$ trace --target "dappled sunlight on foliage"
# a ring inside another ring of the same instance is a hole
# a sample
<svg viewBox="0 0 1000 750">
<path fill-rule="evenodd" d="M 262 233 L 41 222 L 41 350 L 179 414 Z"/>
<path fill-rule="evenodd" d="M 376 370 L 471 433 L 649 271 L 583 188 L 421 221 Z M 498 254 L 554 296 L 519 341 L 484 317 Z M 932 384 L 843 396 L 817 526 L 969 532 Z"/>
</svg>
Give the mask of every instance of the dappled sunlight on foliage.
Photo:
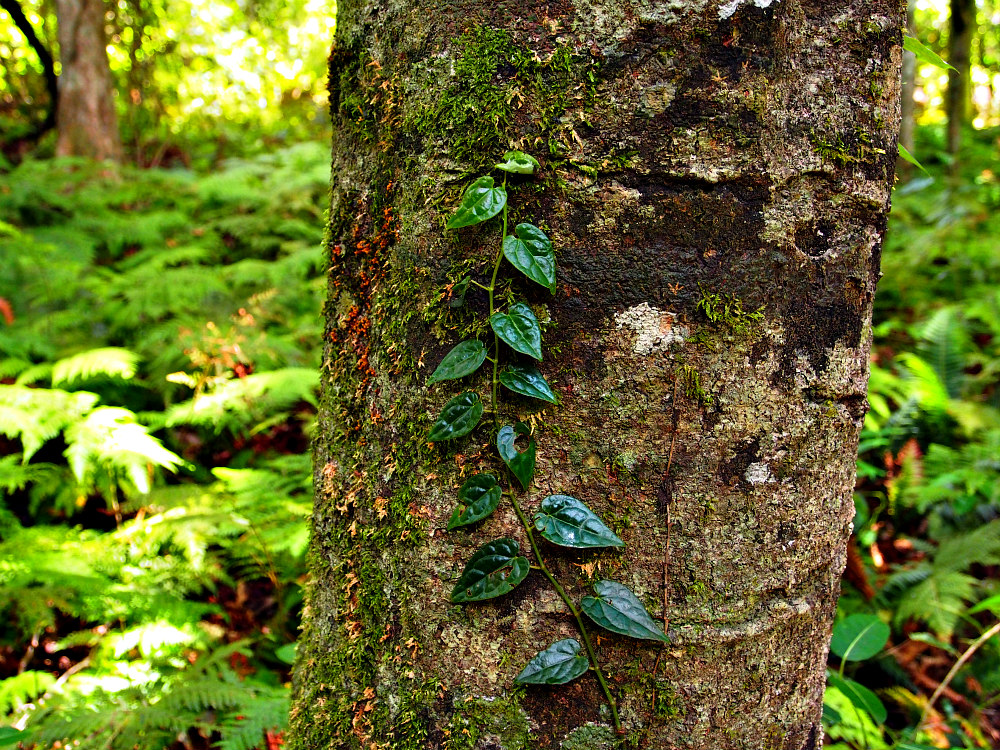
<svg viewBox="0 0 1000 750">
<path fill-rule="evenodd" d="M 41 748 L 71 739 L 81 748 L 219 747 L 244 750 L 276 743 L 288 709 L 287 679 L 301 603 L 311 501 L 311 470 L 307 436 L 315 412 L 321 322 L 321 224 L 327 186 L 326 147 L 308 142 L 264 156 L 233 161 L 211 176 L 113 168 L 76 161 L 27 162 L 0 180 L 0 263 L 12 284 L 2 290 L 9 315 L 0 327 L 0 595 L 4 620 L 0 658 L 0 708 L 10 723 Z"/>
</svg>

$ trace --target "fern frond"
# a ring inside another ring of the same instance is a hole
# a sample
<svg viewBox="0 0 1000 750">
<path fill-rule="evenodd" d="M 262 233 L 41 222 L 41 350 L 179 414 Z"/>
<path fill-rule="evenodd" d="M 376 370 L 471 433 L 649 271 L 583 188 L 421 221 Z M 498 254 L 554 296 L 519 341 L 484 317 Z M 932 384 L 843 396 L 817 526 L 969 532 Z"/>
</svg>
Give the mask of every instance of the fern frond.
<svg viewBox="0 0 1000 750">
<path fill-rule="evenodd" d="M 949 638 L 973 597 L 978 581 L 974 577 L 951 570 L 943 570 L 932 574 L 923 581 L 908 589 L 899 600 L 893 621 L 899 628 L 909 619 L 925 622 L 935 634 L 944 639 Z"/>
<path fill-rule="evenodd" d="M 71 393 L 55 389 L 34 389 L 21 386 L 0 385 L 0 433 L 10 438 L 20 440 L 23 448 L 23 461 L 27 462 L 45 443 L 82 418 L 96 405 L 98 398 L 95 394 L 84 392 Z"/>
<path fill-rule="evenodd" d="M 68 447 L 65 454 L 79 483 L 87 488 L 96 487 L 100 475 L 141 494 L 148 493 L 150 486 L 150 466 L 156 466 L 173 472 L 183 465 L 183 459 L 164 447 L 158 439 L 148 434 L 147 429 L 136 421 L 135 413 L 120 407 L 99 407 L 88 414 L 85 419 L 68 427 L 65 434 Z"/>
<path fill-rule="evenodd" d="M 957 398 L 961 396 L 966 379 L 965 373 L 966 359 L 972 347 L 971 339 L 966 324 L 955 307 L 945 307 L 935 312 L 923 325 L 917 346 L 917 351 L 922 360 L 931 367 L 950 398 Z"/>
<path fill-rule="evenodd" d="M 78 380 L 88 380 L 100 376 L 129 380 L 135 376 L 139 355 L 127 349 L 116 347 L 106 347 L 82 352 L 59 360 L 52 366 L 52 386 L 58 386 Z"/>
</svg>

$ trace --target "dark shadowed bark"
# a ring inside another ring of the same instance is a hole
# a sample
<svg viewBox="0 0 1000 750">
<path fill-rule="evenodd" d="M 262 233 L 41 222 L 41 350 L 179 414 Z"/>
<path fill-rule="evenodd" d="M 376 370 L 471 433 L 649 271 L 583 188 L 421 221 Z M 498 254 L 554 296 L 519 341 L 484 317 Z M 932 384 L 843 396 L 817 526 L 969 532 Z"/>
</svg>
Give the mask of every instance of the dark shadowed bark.
<svg viewBox="0 0 1000 750">
<path fill-rule="evenodd" d="M 61 69 L 59 80 L 59 91 L 56 153 L 61 156 L 83 156 L 99 159 L 121 160 L 122 152 L 114 101 L 114 93 L 106 49 L 103 0 L 56 0 Z"/>
<path fill-rule="evenodd" d="M 975 0 L 951 0 L 950 8 L 948 61 L 955 70 L 948 70 L 948 86 L 946 100 L 946 108 L 948 123 L 948 153 L 957 155 L 961 147 L 962 131 L 968 124 L 971 101 L 971 47 L 973 34 L 976 28 L 976 7 Z"/>
<path fill-rule="evenodd" d="M 898 0 L 665 0 L 489 1 L 485 0 L 342 0 L 330 66 L 334 143 L 323 408 L 317 425 L 313 579 L 299 651 L 289 743 L 291 748 L 604 748 L 614 739 L 604 695 L 592 673 L 562 687 L 513 689 L 513 678 L 537 651 L 576 632 L 571 614 L 536 570 L 511 595 L 482 604 L 454 606 L 448 597 L 465 562 L 481 544 L 504 535 L 529 544 L 508 504 L 473 530 L 445 532 L 463 478 L 478 471 L 501 472 L 489 418 L 467 438 L 428 445 L 428 428 L 446 401 L 463 390 L 489 390 L 486 374 L 428 387 L 425 380 L 453 345 L 485 332 L 486 293 L 471 285 L 457 308 L 461 277 L 487 283 L 501 234 L 495 222 L 452 232 L 443 227 L 468 183 L 512 147 L 531 153 L 543 163 L 538 175 L 509 180 L 511 220 L 539 223 L 554 241 L 560 270 L 555 294 L 509 273 L 511 298 L 526 300 L 545 324 L 543 373 L 563 399 L 557 408 L 510 397 L 500 403 L 501 424 L 524 418 L 533 424 L 540 458 L 534 484 L 519 500 L 530 511 L 551 492 L 571 494 L 590 504 L 626 541 L 625 551 L 581 555 L 546 546 L 542 552 L 577 602 L 597 577 L 625 582 L 669 632 L 668 647 L 600 632 L 597 646 L 631 746 L 654 748 L 818 748 L 827 646 L 851 522 L 857 436 L 865 413 L 870 317 L 897 145 L 904 1 Z"/>
</svg>

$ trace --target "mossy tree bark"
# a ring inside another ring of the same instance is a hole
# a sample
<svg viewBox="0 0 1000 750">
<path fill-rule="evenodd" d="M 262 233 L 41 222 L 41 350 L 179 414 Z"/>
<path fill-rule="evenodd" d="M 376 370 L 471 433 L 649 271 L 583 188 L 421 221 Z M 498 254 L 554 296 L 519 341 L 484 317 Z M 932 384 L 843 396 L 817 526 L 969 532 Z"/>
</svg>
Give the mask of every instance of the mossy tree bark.
<svg viewBox="0 0 1000 750">
<path fill-rule="evenodd" d="M 592 674 L 563 687 L 514 690 L 511 680 L 537 651 L 575 632 L 571 615 L 536 571 L 510 595 L 480 605 L 452 606 L 448 594 L 472 551 L 498 536 L 525 537 L 509 506 L 470 531 L 444 533 L 463 476 L 501 469 L 488 419 L 469 437 L 441 445 L 425 441 L 431 421 L 459 390 L 488 391 L 486 375 L 427 388 L 424 381 L 452 345 L 485 331 L 487 294 L 472 285 L 458 308 L 454 283 L 467 274 L 485 284 L 500 237 L 495 223 L 449 233 L 443 226 L 470 179 L 489 170 L 506 148 L 521 148 L 542 160 L 541 172 L 509 183 L 511 219 L 543 225 L 555 243 L 560 271 L 556 294 L 509 275 L 509 296 L 528 300 L 546 327 L 543 372 L 563 398 L 556 409 L 510 398 L 501 404 L 501 421 L 531 420 L 539 446 L 537 479 L 520 501 L 528 508 L 555 491 L 589 502 L 628 544 L 624 552 L 576 555 L 545 547 L 548 560 L 578 602 L 595 576 L 625 582 L 668 627 L 667 648 L 600 633 L 598 649 L 632 746 L 655 748 L 818 748 L 827 645 L 850 526 L 857 436 L 865 410 L 870 315 L 890 194 L 898 123 L 903 0 L 722 0 L 646 1 L 342 0 L 331 63 L 331 108 L 335 126 L 323 408 L 318 423 L 312 583 L 295 676 L 291 748 L 599 748 L 612 740 L 604 698 Z"/>
</svg>

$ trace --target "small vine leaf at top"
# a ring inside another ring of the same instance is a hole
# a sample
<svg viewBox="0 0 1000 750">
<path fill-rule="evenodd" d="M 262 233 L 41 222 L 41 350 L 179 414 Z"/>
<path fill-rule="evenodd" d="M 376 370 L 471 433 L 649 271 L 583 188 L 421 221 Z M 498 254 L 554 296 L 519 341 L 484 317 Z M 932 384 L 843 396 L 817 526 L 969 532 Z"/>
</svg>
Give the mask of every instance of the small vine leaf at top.
<svg viewBox="0 0 1000 750">
<path fill-rule="evenodd" d="M 555 292 L 556 282 L 556 262 L 552 247 L 552 243 L 542 230 L 529 223 L 520 223 L 515 229 L 514 236 L 505 236 L 502 246 L 503 254 L 512 265 L 533 281 L 547 288 L 551 292 Z"/>
<path fill-rule="evenodd" d="M 594 586 L 597 597 L 583 597 L 580 608 L 594 622 L 609 631 L 636 638 L 668 643 L 669 639 L 652 618 L 637 597 L 622 584 L 607 580 L 598 580 Z"/>
<path fill-rule="evenodd" d="M 458 499 L 463 505 L 455 510 L 447 526 L 448 531 L 464 526 L 470 525 L 484 519 L 494 512 L 498 506 L 502 496 L 502 492 L 497 482 L 496 477 L 490 474 L 476 474 L 466 480 L 458 491 Z"/>
<path fill-rule="evenodd" d="M 516 540 L 509 538 L 501 538 L 488 543 L 479 549 L 469 561 L 454 588 L 451 597 L 452 603 L 463 603 L 481 601 L 497 597 L 508 593 L 526 578 L 531 568 L 527 559 L 520 555 L 520 548 Z"/>
<path fill-rule="evenodd" d="M 556 642 L 533 657 L 514 681 L 518 684 L 565 684 L 581 676 L 591 667 L 586 653 L 581 653 L 580 643 L 571 637 Z"/>
<path fill-rule="evenodd" d="M 486 359 L 487 351 L 483 343 L 475 338 L 461 342 L 446 355 L 427 381 L 428 385 L 445 380 L 462 378 L 476 371 Z"/>
<path fill-rule="evenodd" d="M 533 366 L 511 365 L 500 373 L 498 378 L 500 383 L 510 390 L 522 395 L 546 401 L 553 404 L 559 404 L 558 398 L 537 368 Z"/>
<path fill-rule="evenodd" d="M 503 161 L 495 165 L 496 168 L 510 173 L 525 174 L 533 174 L 535 170 L 540 166 L 538 161 L 533 157 L 521 151 L 513 150 L 506 152 L 503 156 Z"/>
<path fill-rule="evenodd" d="M 521 421 L 513 426 L 508 425 L 501 428 L 497 436 L 497 447 L 501 457 L 523 488 L 527 489 L 533 477 L 535 465 L 537 443 L 531 436 L 529 427 Z M 521 452 L 516 448 L 515 441 L 518 435 L 527 437 L 529 444 L 525 451 Z"/>
<path fill-rule="evenodd" d="M 545 539 L 557 545 L 574 548 L 624 547 L 624 542 L 605 525 L 601 520 L 586 504 L 575 498 L 565 495 L 550 495 L 542 501 L 540 512 L 536 513 L 534 520 L 535 527 Z"/>
<path fill-rule="evenodd" d="M 541 339 L 541 330 L 537 319 L 529 306 L 523 302 L 512 305 L 508 313 L 494 313 L 490 318 L 490 325 L 499 338 L 516 351 L 530 356 L 537 360 L 542 360 Z"/>
<path fill-rule="evenodd" d="M 484 408 L 479 395 L 473 392 L 465 392 L 450 400 L 445 406 L 440 415 L 431 428 L 428 438 L 430 442 L 444 441 L 461 437 L 471 432 L 479 422 L 483 414 Z"/>
<path fill-rule="evenodd" d="M 468 187 L 457 210 L 447 224 L 447 229 L 455 229 L 475 225 L 494 217 L 502 211 L 507 201 L 507 195 L 503 186 L 495 186 L 493 178 L 489 176 L 479 178 Z"/>
</svg>

